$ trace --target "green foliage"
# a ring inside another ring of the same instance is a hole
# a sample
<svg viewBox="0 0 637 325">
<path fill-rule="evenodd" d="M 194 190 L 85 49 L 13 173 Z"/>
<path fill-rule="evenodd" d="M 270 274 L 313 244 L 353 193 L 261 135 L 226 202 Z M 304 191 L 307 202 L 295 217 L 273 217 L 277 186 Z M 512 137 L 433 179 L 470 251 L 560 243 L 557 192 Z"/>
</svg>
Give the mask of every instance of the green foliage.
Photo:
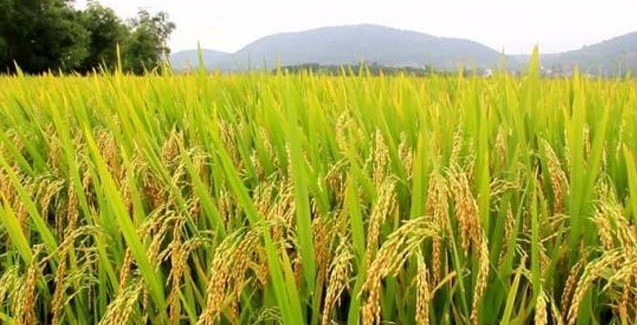
<svg viewBox="0 0 637 325">
<path fill-rule="evenodd" d="M 31 0 L 19 1 L 5 1 L 2 5 L 3 18 L 0 22 L 0 35 L 4 40 L 5 44 L 0 52 L 0 66 L 3 71 L 12 71 L 16 68 L 14 62 L 18 64 L 24 72 L 35 73 L 50 70 L 68 70 L 78 66 L 87 55 L 86 45 L 89 39 L 89 35 L 80 22 L 80 13 L 76 11 L 65 1 L 56 0 L 38 1 Z"/>
<path fill-rule="evenodd" d="M 170 50 L 166 43 L 166 40 L 175 28 L 175 24 L 169 21 L 166 13 L 162 12 L 152 15 L 147 10 L 140 10 L 136 18 L 129 22 L 132 29 L 131 34 L 124 46 L 124 60 L 125 68 L 139 74 L 143 72 L 157 67 L 165 60 L 167 60 Z"/>
<path fill-rule="evenodd" d="M 360 71 L 363 71 L 367 74 L 376 76 L 383 75 L 396 75 L 403 74 L 411 76 L 428 76 L 435 73 L 438 74 L 445 74 L 445 72 L 436 72 L 433 68 L 428 66 L 423 68 L 407 67 L 393 67 L 376 64 L 367 64 L 363 63 L 361 64 L 353 65 L 348 71 L 355 75 Z M 331 75 L 335 76 L 340 75 L 343 73 L 342 67 L 338 65 L 323 65 L 316 63 L 308 63 L 306 64 L 285 66 L 272 70 L 272 73 L 284 72 L 288 73 L 297 74 L 307 72 L 311 72 L 312 74 Z"/>
<path fill-rule="evenodd" d="M 88 45 L 88 56 L 82 63 L 78 70 L 84 72 L 89 72 L 93 69 L 101 67 L 111 70 L 115 69 L 117 62 L 117 46 L 124 44 L 129 36 L 129 30 L 125 23 L 120 19 L 112 9 L 103 6 L 95 1 L 89 1 L 86 9 L 82 14 L 82 23 L 90 34 L 90 41 Z"/>
<path fill-rule="evenodd" d="M 94 1 L 89 1 L 86 11 L 79 11 L 74 9 L 71 1 L 61 0 L 28 0 L 24 1 L 4 0 L 0 4 L 0 72 L 15 72 L 18 65 L 25 73 L 40 73 L 48 71 L 76 72 L 85 73 L 101 69 L 113 70 L 117 63 L 116 49 L 118 45 L 122 48 L 125 61 L 124 70 L 136 73 L 142 73 L 160 66 L 169 51 L 166 43 L 175 26 L 164 12 L 153 14 L 141 9 L 137 17 L 126 23 L 121 20 L 112 9 L 105 7 Z"/>
</svg>

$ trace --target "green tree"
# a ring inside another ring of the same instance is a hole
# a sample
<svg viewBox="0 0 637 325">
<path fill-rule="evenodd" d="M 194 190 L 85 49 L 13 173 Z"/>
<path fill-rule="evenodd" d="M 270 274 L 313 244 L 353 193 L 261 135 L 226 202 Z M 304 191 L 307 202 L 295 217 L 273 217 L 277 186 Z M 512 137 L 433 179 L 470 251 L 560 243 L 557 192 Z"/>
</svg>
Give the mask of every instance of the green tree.
<svg viewBox="0 0 637 325">
<path fill-rule="evenodd" d="M 167 58 L 170 52 L 167 42 L 170 35 L 175 30 L 175 24 L 169 20 L 168 14 L 164 12 L 160 12 L 153 15 L 143 8 L 138 13 L 137 17 L 129 22 L 131 29 L 131 33 L 124 49 L 125 68 L 137 74 L 159 67 Z"/>
<path fill-rule="evenodd" d="M 8 49 L 9 45 L 7 41 L 7 36 L 5 32 L 7 28 L 8 23 L 12 13 L 13 5 L 12 1 L 6 1 L 2 0 L 4 1 L 0 1 L 0 64 L 7 60 L 8 53 Z"/>
<path fill-rule="evenodd" d="M 55 71 L 60 70 L 67 71 L 78 67 L 88 54 L 87 47 L 89 39 L 89 34 L 82 25 L 80 19 L 81 13 L 72 7 L 72 1 L 64 0 L 2 0 L 0 7 L 1 16 L 0 23 L 0 69 L 4 71 L 14 71 L 14 61 L 27 73 L 38 73 L 49 70 Z"/>
<path fill-rule="evenodd" d="M 114 69 L 117 63 L 117 46 L 123 46 L 129 35 L 129 28 L 116 14 L 111 8 L 105 7 L 100 4 L 96 1 L 89 1 L 86 9 L 82 14 L 82 23 L 90 37 L 88 45 L 88 55 L 84 60 L 78 71 L 85 73 L 101 67 L 110 70 Z"/>
<path fill-rule="evenodd" d="M 126 71 L 140 74 L 160 66 L 169 53 L 167 41 L 176 25 L 169 20 L 167 12 L 152 14 L 145 10 L 140 10 L 136 18 L 124 23 L 111 8 L 102 6 L 96 1 L 90 0 L 85 11 L 79 11 L 74 9 L 72 0 L 0 0 L 0 72 L 15 72 L 15 62 L 25 73 L 40 73 L 48 70 L 65 72 L 74 71 L 85 73 L 101 68 L 113 69 L 117 61 L 117 46 L 121 45 L 123 64 Z"/>
</svg>

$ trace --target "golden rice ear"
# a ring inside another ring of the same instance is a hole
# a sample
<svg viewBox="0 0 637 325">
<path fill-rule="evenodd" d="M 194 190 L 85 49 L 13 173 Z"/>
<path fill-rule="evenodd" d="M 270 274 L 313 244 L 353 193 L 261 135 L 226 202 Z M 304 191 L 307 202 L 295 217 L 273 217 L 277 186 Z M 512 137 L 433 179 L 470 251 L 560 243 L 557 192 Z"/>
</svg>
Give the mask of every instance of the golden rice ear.
<svg viewBox="0 0 637 325">
<path fill-rule="evenodd" d="M 393 207 L 395 196 L 395 183 L 391 180 L 386 180 L 380 189 L 376 203 L 372 209 L 371 215 L 369 219 L 369 224 L 367 232 L 366 247 L 366 260 L 371 261 L 374 257 L 379 241 L 381 227 Z"/>
<path fill-rule="evenodd" d="M 480 310 L 482 306 L 482 301 L 488 282 L 490 267 L 489 269 L 490 260 L 487 241 L 483 238 L 479 243 L 474 243 L 474 245 L 478 245 L 478 262 L 479 266 L 478 273 L 476 277 L 476 283 L 472 300 L 472 309 L 470 317 L 471 323 L 475 325 L 479 324 Z"/>
<path fill-rule="evenodd" d="M 183 218 L 178 218 L 173 225 L 171 248 L 168 248 L 170 256 L 171 269 L 167 280 L 170 284 L 170 292 L 167 299 L 169 319 L 173 323 L 178 323 L 181 315 L 181 306 L 180 299 L 182 278 L 186 267 L 187 256 L 190 252 L 187 250 L 186 246 L 182 241 L 182 235 L 184 220 Z"/>
<path fill-rule="evenodd" d="M 358 295 L 364 302 L 362 310 L 363 319 L 363 323 L 368 324 L 376 324 L 380 323 L 381 317 L 380 297 L 381 293 L 381 280 L 389 276 L 396 276 L 408 259 L 418 252 L 423 241 L 438 237 L 440 233 L 440 229 L 433 223 L 429 217 L 421 217 L 406 222 L 395 231 L 389 235 L 374 258 L 369 265 L 365 275 L 365 280 Z"/>
<path fill-rule="evenodd" d="M 560 161 L 552 147 L 546 140 L 542 140 L 542 149 L 548 160 L 548 170 L 554 201 L 553 205 L 554 207 L 554 214 L 560 214 L 564 212 L 564 202 L 563 204 L 564 197 L 568 197 L 570 195 L 568 179 Z"/>
<path fill-rule="evenodd" d="M 389 149 L 382 134 L 380 130 L 376 130 L 374 134 L 373 159 L 373 181 L 376 188 L 380 188 L 387 175 L 389 171 L 390 158 L 389 155 Z"/>
<path fill-rule="evenodd" d="M 472 192 L 468 174 L 456 165 L 451 168 L 449 173 L 450 189 L 453 194 L 455 209 L 455 219 L 458 223 L 459 227 L 461 248 L 468 255 L 469 249 L 472 245 L 479 245 L 482 238 L 482 225 L 479 219 L 478 206 L 475 198 Z"/>
<path fill-rule="evenodd" d="M 544 325 L 548 324 L 547 298 L 543 290 L 538 296 L 536 301 L 534 315 L 534 324 L 540 325 Z"/>
<path fill-rule="evenodd" d="M 329 276 L 327 282 L 327 287 L 324 300 L 324 305 L 322 313 L 321 324 L 326 325 L 330 324 L 330 314 L 335 305 L 340 305 L 340 298 L 343 291 L 349 287 L 348 281 L 349 281 L 352 270 L 352 260 L 354 257 L 349 248 L 346 241 L 342 241 L 338 248 L 329 268 Z"/>
<path fill-rule="evenodd" d="M 41 276 L 41 269 L 42 267 L 39 255 L 43 250 L 43 245 L 37 245 L 34 249 L 32 261 L 28 266 L 25 278 L 19 294 L 21 298 L 18 304 L 16 314 L 17 318 L 21 324 L 36 324 L 36 311 L 35 309 L 37 300 L 36 285 Z"/>
<path fill-rule="evenodd" d="M 314 258 L 317 272 L 316 272 L 317 283 L 324 283 L 327 279 L 328 266 L 332 248 L 332 238 L 334 235 L 333 222 L 324 216 L 319 216 L 312 221 L 312 231 L 313 243 L 315 248 L 314 253 Z"/>
<path fill-rule="evenodd" d="M 510 247 L 506 244 L 511 242 L 514 230 L 515 224 L 515 218 L 513 212 L 511 208 L 507 210 L 505 222 L 504 229 L 503 243 L 505 243 L 502 248 L 500 255 L 498 259 L 498 268 L 501 268 L 504 262 L 507 255 L 511 251 L 515 249 Z"/>
<path fill-rule="evenodd" d="M 240 299 L 240 295 L 247 281 L 246 275 L 255 257 L 254 253 L 260 241 L 262 229 L 256 228 L 244 234 L 240 231 L 234 233 L 225 238 L 215 250 L 215 253 L 211 262 L 210 273 L 206 290 L 206 300 L 205 309 L 199 317 L 197 324 L 208 325 L 217 323 L 220 319 L 221 313 L 230 307 L 230 315 L 236 316 L 236 301 Z"/>
<path fill-rule="evenodd" d="M 433 295 L 429 278 L 429 271 L 423 258 L 419 253 L 417 256 L 417 261 L 418 265 L 416 279 L 417 294 L 416 303 L 416 324 L 423 325 L 430 325 L 429 305 L 433 299 Z"/>
<path fill-rule="evenodd" d="M 635 311 L 635 307 L 633 302 L 635 301 L 635 295 L 631 291 L 631 287 L 634 281 L 634 277 L 628 277 L 624 283 L 622 290 L 622 294 L 620 302 L 618 308 L 620 319 L 624 322 L 628 322 L 631 317 L 630 313 Z"/>
<path fill-rule="evenodd" d="M 413 171 L 413 163 L 414 165 L 413 159 L 414 153 L 413 148 L 411 148 L 408 142 L 407 134 L 404 132 L 400 132 L 400 141 L 398 145 L 398 154 L 401 163 L 404 167 L 407 172 L 407 180 L 411 179 Z"/>
<path fill-rule="evenodd" d="M 432 172 L 429 178 L 429 184 L 427 192 L 426 205 L 426 215 L 432 216 L 434 221 L 442 231 L 441 238 L 434 238 L 432 246 L 432 278 L 434 284 L 438 284 L 441 278 L 442 266 L 443 247 L 443 239 L 448 236 L 453 236 L 452 230 L 449 224 L 449 189 L 446 181 L 443 176 L 436 172 Z"/>
<path fill-rule="evenodd" d="M 462 128 L 458 127 L 453 136 L 451 151 L 448 163 L 448 166 L 451 168 L 460 164 L 461 164 L 461 155 L 464 141 Z"/>
<path fill-rule="evenodd" d="M 584 271 L 575 289 L 567 315 L 567 324 L 572 325 L 576 323 L 578 311 L 580 306 L 583 301 L 585 296 L 591 285 L 594 281 L 600 278 L 604 269 L 611 265 L 621 261 L 622 257 L 622 251 L 614 251 L 604 255 L 604 256 L 600 259 L 588 264 L 584 269 Z"/>
<path fill-rule="evenodd" d="M 562 318 L 565 319 L 567 318 L 568 307 L 572 295 L 575 290 L 580 273 L 584 266 L 584 260 L 581 260 L 572 267 L 565 283 L 563 291 L 561 297 L 561 301 L 560 305 L 562 309 Z"/>
<path fill-rule="evenodd" d="M 134 306 L 139 300 L 143 290 L 143 280 L 137 279 L 127 286 L 112 300 L 108 306 L 105 314 L 100 323 L 106 325 L 115 325 L 128 323 L 133 312 Z"/>
</svg>

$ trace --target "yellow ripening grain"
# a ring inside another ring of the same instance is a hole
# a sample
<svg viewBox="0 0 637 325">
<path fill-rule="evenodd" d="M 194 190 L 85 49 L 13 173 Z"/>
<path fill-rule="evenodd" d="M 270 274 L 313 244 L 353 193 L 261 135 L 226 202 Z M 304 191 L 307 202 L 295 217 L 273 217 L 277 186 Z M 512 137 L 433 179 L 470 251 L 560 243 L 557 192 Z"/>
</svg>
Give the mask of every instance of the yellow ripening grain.
<svg viewBox="0 0 637 325">
<path fill-rule="evenodd" d="M 633 80 L 593 80 L 576 75 L 568 79 L 543 79 L 534 72 L 517 78 L 499 73 L 488 79 L 459 76 L 406 77 L 283 75 L 150 75 L 0 77 L 0 322 L 15 324 L 280 324 L 432 324 L 633 323 L 637 316 L 637 233 L 637 174 L 634 155 L 637 150 L 637 83 Z"/>
</svg>

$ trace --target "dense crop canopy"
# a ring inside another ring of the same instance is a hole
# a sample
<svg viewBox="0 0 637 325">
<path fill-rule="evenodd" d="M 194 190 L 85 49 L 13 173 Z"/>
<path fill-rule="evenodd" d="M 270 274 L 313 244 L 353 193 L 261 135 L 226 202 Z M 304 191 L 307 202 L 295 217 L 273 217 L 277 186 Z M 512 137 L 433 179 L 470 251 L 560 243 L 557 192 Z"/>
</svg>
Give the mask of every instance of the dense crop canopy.
<svg viewBox="0 0 637 325">
<path fill-rule="evenodd" d="M 542 79 L 533 72 L 519 78 L 499 73 L 489 79 L 466 77 L 332 77 L 307 75 L 203 75 L 55 77 L 0 77 L 0 321 L 28 324 L 262 323 L 309 324 L 394 322 L 400 324 L 543 324 L 633 323 L 637 316 L 637 236 L 634 225 L 637 214 L 637 83 L 632 80 L 593 80 L 576 75 L 569 79 Z"/>
</svg>

